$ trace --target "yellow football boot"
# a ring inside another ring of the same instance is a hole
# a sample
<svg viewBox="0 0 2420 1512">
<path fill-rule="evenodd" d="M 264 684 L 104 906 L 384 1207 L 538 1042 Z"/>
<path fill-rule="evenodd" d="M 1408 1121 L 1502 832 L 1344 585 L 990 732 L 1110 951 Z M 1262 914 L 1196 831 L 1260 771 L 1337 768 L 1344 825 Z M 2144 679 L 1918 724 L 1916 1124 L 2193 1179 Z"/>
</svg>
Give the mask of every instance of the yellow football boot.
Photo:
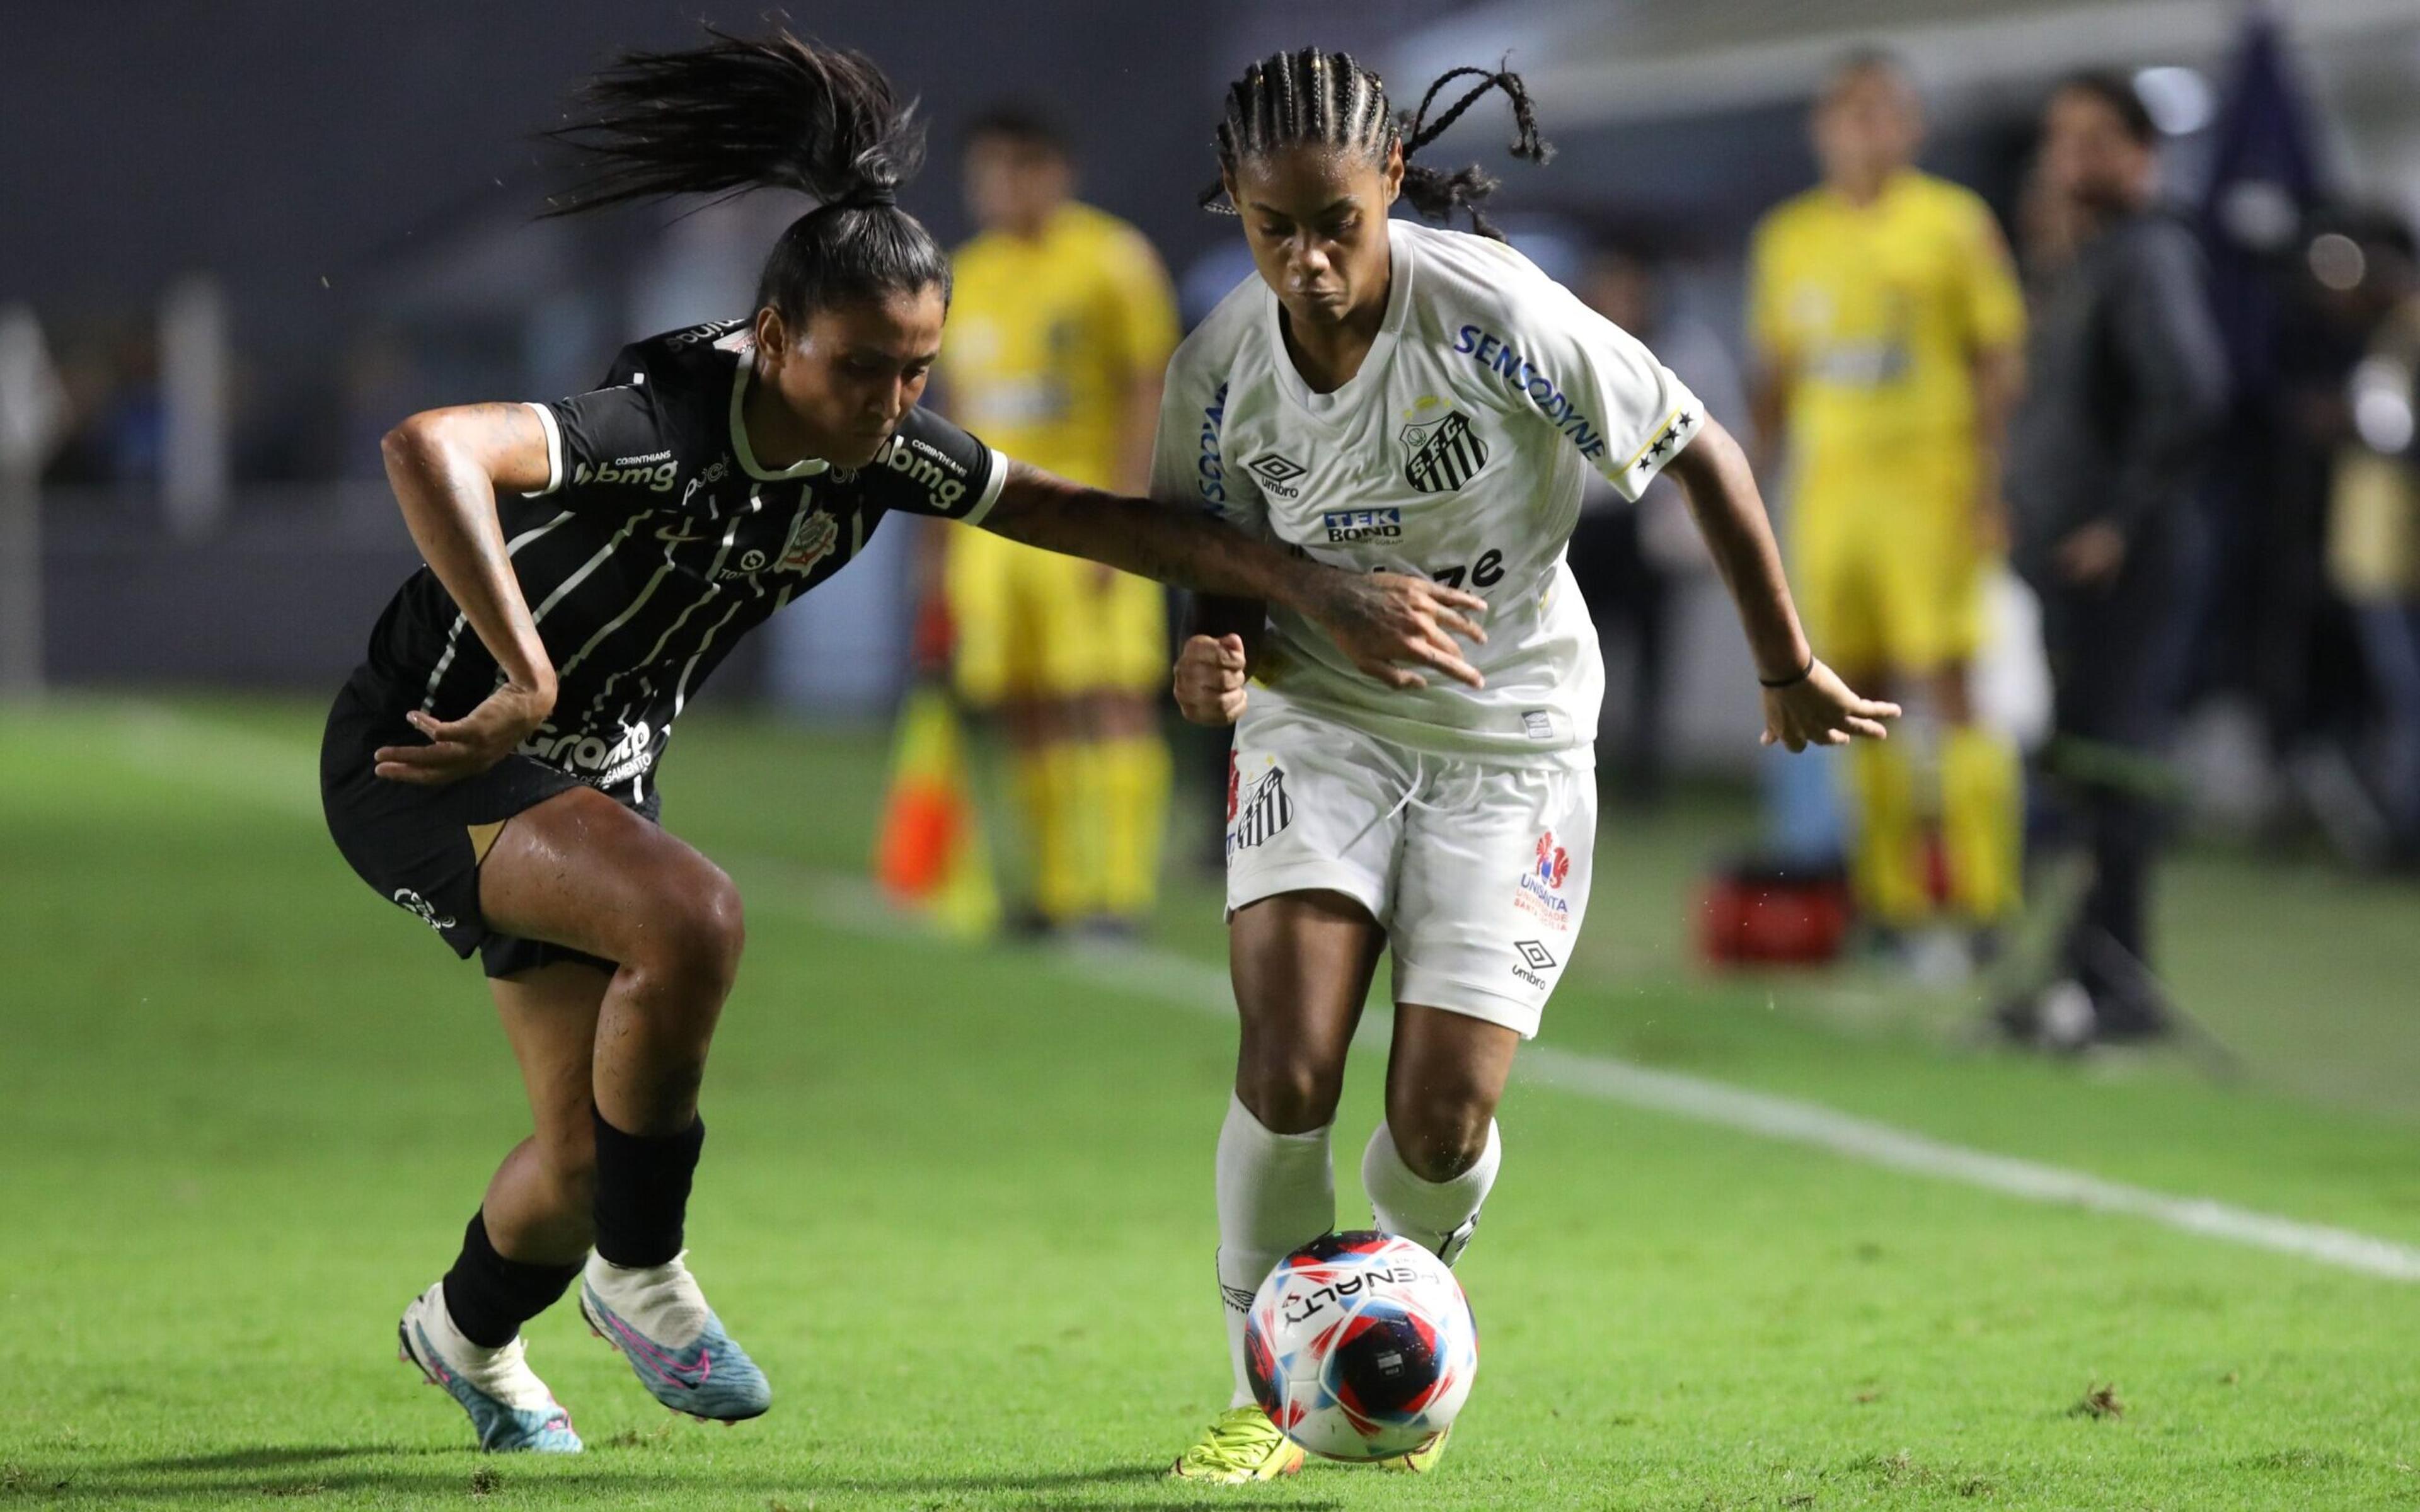
<svg viewBox="0 0 2420 1512">
<path fill-rule="evenodd" d="M 1418 1447 L 1404 1454 L 1388 1458 L 1376 1462 L 1381 1469 L 1412 1473 L 1426 1473 L 1433 1470 L 1441 1458 L 1450 1431 L 1450 1426 Z"/>
<path fill-rule="evenodd" d="M 1305 1451 L 1283 1435 L 1257 1404 L 1227 1410 L 1215 1418 L 1202 1438 L 1176 1458 L 1169 1473 L 1173 1478 L 1215 1484 L 1239 1485 L 1270 1480 L 1300 1472 L 1306 1458 Z"/>
</svg>

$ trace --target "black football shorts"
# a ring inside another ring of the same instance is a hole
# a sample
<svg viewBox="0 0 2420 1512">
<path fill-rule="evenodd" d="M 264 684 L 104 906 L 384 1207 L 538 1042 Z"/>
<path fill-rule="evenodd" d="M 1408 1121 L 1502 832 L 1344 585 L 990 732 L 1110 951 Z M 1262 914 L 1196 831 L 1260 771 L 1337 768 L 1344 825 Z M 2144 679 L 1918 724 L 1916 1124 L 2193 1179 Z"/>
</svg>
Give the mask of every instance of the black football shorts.
<svg viewBox="0 0 2420 1512">
<path fill-rule="evenodd" d="M 423 744 L 427 738 L 406 721 L 401 708 L 354 680 L 340 692 L 331 711 L 322 745 L 320 779 L 324 812 L 332 836 L 344 857 L 376 892 L 432 928 L 460 958 L 478 951 L 487 976 L 500 979 L 560 961 L 582 962 L 611 972 L 614 964 L 562 946 L 508 935 L 489 929 L 478 909 L 478 863 L 473 827 L 497 825 L 563 792 L 583 785 L 579 779 L 525 755 L 511 755 L 478 776 L 442 786 L 418 786 L 374 776 L 374 752 L 381 747 Z"/>
</svg>

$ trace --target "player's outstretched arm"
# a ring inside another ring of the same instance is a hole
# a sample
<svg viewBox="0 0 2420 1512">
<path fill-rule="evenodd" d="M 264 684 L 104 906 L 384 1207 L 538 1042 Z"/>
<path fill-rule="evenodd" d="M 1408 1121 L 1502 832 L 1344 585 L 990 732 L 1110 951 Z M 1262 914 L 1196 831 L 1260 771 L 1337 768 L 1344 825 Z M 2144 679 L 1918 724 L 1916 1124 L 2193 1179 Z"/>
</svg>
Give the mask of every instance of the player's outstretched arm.
<svg viewBox="0 0 2420 1512">
<path fill-rule="evenodd" d="M 1896 704 L 1862 699 L 1814 656 L 1797 619 L 1768 518 L 1745 457 L 1730 434 L 1712 418 L 1665 469 L 1679 481 L 1743 622 L 1764 690 L 1765 741 L 1798 751 L 1809 745 L 1843 745 L 1858 735 L 1882 740 L 1888 734 L 1881 721 L 1900 715 Z"/>
<path fill-rule="evenodd" d="M 544 490 L 551 481 L 549 447 L 541 423 L 526 404 L 487 404 L 415 413 L 387 434 L 381 445 L 386 471 L 415 545 L 504 674 L 504 683 L 460 720 L 442 721 L 415 709 L 406 717 L 430 742 L 425 746 L 382 748 L 375 753 L 376 776 L 434 786 L 478 774 L 506 756 L 551 715 L 557 690 L 556 674 L 514 573 L 494 503 L 499 486 L 524 493 Z"/>
<path fill-rule="evenodd" d="M 1321 625 L 1362 672 L 1398 689 L 1426 686 L 1421 667 L 1477 687 L 1482 678 L 1463 657 L 1454 637 L 1483 642 L 1486 637 L 1474 616 L 1485 610 L 1482 598 L 1408 574 L 1344 572 L 1246 535 L 1200 511 L 1087 488 L 1016 461 L 1010 472 L 982 527 L 1019 542 L 1089 559 L 1200 593 L 1281 604 Z"/>
</svg>

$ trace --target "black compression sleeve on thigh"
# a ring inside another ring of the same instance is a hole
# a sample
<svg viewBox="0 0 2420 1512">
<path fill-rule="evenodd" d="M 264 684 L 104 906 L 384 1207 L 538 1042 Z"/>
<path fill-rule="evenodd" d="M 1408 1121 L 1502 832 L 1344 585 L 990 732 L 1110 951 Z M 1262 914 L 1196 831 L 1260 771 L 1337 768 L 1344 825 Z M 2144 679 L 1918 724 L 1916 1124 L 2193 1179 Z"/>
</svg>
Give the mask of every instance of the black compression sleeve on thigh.
<svg viewBox="0 0 2420 1512">
<path fill-rule="evenodd" d="M 474 1344 L 492 1349 L 510 1343 L 524 1323 L 558 1300 L 582 1267 L 578 1263 L 556 1265 L 533 1264 L 505 1258 L 494 1248 L 485 1225 L 483 1211 L 475 1212 L 466 1227 L 461 1252 L 442 1281 L 446 1309 L 457 1329 Z"/>
<path fill-rule="evenodd" d="M 596 1162 L 596 1252 L 609 1263 L 628 1269 L 669 1263 L 682 1250 L 685 1211 L 705 1134 L 702 1119 L 681 1133 L 659 1136 L 633 1135 L 615 1128 L 600 1114 L 594 1114 Z"/>
</svg>

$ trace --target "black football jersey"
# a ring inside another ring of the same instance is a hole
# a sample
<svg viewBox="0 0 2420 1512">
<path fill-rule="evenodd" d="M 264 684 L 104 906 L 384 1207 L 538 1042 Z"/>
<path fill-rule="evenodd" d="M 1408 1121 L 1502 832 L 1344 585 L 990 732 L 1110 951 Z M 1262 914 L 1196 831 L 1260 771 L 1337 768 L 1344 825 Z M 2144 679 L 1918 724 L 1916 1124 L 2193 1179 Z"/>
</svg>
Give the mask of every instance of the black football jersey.
<svg viewBox="0 0 2420 1512">
<path fill-rule="evenodd" d="M 497 500 L 516 575 L 559 678 L 554 713 L 520 749 L 625 801 L 643 804 L 672 724 L 737 640 L 785 604 L 831 577 L 862 548 L 890 510 L 977 523 L 1005 482 L 1006 459 L 954 424 L 921 409 L 911 411 L 872 463 L 852 471 L 813 458 L 778 471 L 758 465 L 740 419 L 754 347 L 746 321 L 693 326 L 624 347 L 599 390 L 533 407 L 548 434 L 551 481 L 543 492 Z M 500 670 L 435 574 L 424 566 L 406 582 L 383 613 L 356 680 L 375 705 L 459 718 L 499 686 Z"/>
</svg>

